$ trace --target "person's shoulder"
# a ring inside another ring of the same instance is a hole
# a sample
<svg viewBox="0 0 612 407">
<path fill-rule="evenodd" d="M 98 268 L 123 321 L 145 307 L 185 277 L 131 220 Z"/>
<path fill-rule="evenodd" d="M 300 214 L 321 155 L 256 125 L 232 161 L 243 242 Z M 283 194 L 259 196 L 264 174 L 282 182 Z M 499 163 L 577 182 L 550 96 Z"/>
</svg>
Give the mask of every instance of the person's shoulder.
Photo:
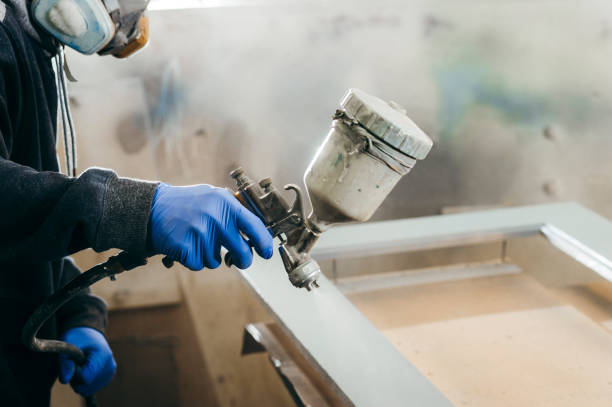
<svg viewBox="0 0 612 407">
<path fill-rule="evenodd" d="M 10 37 L 19 36 L 21 35 L 19 26 L 17 23 L 16 18 L 13 11 L 11 7 L 7 6 L 3 1 L 0 1 L 0 41 L 2 41 L 2 46 L 5 46 L 4 41 L 7 41 Z"/>
<path fill-rule="evenodd" d="M 47 57 L 51 57 L 55 55 L 57 51 L 57 45 L 52 36 L 39 29 L 30 20 L 25 9 L 17 8 L 10 3 L 0 0 L 0 53 L 13 52 L 19 60 L 26 59 L 34 59 L 41 55 Z"/>
<path fill-rule="evenodd" d="M 0 0 L 0 27 L 4 30 L 13 29 L 15 24 L 16 20 L 15 14 L 12 8 L 4 2 L 5 1 Z"/>
<path fill-rule="evenodd" d="M 11 7 L 6 5 L 3 1 L 0 1 L 0 59 L 4 65 L 8 62 L 13 63 L 15 62 L 15 48 L 18 44 L 23 42 L 23 31 L 18 22 L 14 12 Z"/>
<path fill-rule="evenodd" d="M 7 21 L 10 17 L 10 9 L 4 2 L 0 1 L 0 28 L 3 33 L 7 27 L 6 26 L 11 23 Z"/>
</svg>

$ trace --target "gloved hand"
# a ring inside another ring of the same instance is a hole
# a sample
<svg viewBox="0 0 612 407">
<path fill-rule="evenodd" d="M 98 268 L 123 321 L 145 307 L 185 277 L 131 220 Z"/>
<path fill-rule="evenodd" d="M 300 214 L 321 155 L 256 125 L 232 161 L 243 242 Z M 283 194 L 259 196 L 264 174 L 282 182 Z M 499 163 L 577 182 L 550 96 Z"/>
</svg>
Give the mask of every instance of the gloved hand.
<svg viewBox="0 0 612 407">
<path fill-rule="evenodd" d="M 79 348 L 86 354 L 87 360 L 86 364 L 81 367 L 79 376 L 72 385 L 73 389 L 78 393 L 84 396 L 91 396 L 110 383 L 114 375 L 117 366 L 110 348 L 104 336 L 98 331 L 92 328 L 86 327 L 78 327 L 67 330 L 63 335 L 61 339 L 66 342 L 70 343 Z M 70 382 L 75 374 L 75 363 L 65 355 L 59 355 L 60 370 L 59 377 L 60 382 L 64 384 Z"/>
<path fill-rule="evenodd" d="M 252 264 L 252 245 L 261 257 L 268 259 L 273 255 L 273 239 L 261 220 L 247 209 L 227 190 L 207 185 L 198 185 L 181 187 L 171 186 L 163 183 L 158 186 L 154 196 L 150 219 L 152 248 L 157 253 L 168 255 L 173 260 L 178 261 L 192 270 L 200 270 L 205 267 L 211 269 L 217 268 L 221 262 L 221 245 L 228 250 L 235 265 L 243 270 Z M 247 242 L 240 232 L 248 238 Z"/>
</svg>

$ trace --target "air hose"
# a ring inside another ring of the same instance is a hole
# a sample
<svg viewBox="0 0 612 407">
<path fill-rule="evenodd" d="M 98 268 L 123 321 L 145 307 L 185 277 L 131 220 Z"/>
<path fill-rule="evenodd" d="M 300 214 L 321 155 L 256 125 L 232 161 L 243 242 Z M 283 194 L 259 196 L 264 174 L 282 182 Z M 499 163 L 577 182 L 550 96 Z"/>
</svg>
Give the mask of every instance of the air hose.
<svg viewBox="0 0 612 407">
<path fill-rule="evenodd" d="M 146 264 L 146 259 L 141 256 L 135 256 L 125 252 L 121 252 L 109 258 L 106 262 L 99 264 L 84 272 L 72 280 L 62 288 L 46 299 L 33 313 L 27 321 L 22 332 L 22 341 L 25 346 L 33 351 L 47 353 L 64 354 L 74 361 L 77 369 L 73 380 L 80 380 L 79 367 L 84 365 L 87 359 L 85 354 L 82 350 L 71 344 L 63 341 L 37 338 L 36 335 L 42 326 L 58 309 L 81 291 L 107 276 L 114 280 L 115 275 Z M 85 397 L 87 407 L 95 407 L 97 403 L 94 396 Z"/>
</svg>

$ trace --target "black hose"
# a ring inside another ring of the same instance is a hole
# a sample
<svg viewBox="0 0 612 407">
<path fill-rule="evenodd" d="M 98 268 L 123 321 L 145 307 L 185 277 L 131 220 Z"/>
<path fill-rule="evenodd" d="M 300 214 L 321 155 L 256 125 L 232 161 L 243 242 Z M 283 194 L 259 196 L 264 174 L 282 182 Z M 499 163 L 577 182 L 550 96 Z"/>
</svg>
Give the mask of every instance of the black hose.
<svg viewBox="0 0 612 407">
<path fill-rule="evenodd" d="M 105 262 L 95 266 L 73 279 L 65 286 L 46 299 L 33 313 L 27 321 L 22 332 L 22 342 L 28 348 L 37 352 L 64 354 L 74 361 L 77 367 L 85 364 L 86 356 L 82 350 L 73 345 L 63 341 L 37 338 L 36 335 L 44 323 L 63 305 L 82 290 L 102 279 L 108 277 L 114 279 L 115 275 L 142 265 L 146 264 L 146 259 L 141 256 L 132 256 L 126 252 L 122 252 L 117 255 L 111 257 Z M 97 407 L 96 399 L 92 396 L 84 398 L 88 407 Z M 81 377 L 76 372 L 74 377 Z"/>
</svg>

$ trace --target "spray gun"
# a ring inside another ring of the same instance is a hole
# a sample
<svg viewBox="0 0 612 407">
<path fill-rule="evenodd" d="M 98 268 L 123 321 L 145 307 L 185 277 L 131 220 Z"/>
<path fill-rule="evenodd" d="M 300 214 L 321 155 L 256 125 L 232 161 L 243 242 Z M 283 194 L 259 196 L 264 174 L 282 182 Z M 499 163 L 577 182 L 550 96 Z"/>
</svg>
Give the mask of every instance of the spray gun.
<svg viewBox="0 0 612 407">
<path fill-rule="evenodd" d="M 320 267 L 309 255 L 310 250 L 318 238 L 320 231 L 315 225 L 310 223 L 305 215 L 301 190 L 296 184 L 285 185 L 285 190 L 293 190 L 296 196 L 291 206 L 273 185 L 270 178 L 263 179 L 258 183 L 253 182 L 240 167 L 230 173 L 237 185 L 237 190 L 234 194 L 244 206 L 259 217 L 274 237 L 280 239 L 279 251 L 290 281 L 294 286 L 299 288 L 303 287 L 310 291 L 313 288 L 318 287 L 317 280 L 320 274 Z M 230 253 L 225 256 L 225 262 L 229 267 L 232 263 Z"/>
<path fill-rule="evenodd" d="M 312 207 L 310 215 L 306 216 L 301 188 L 294 184 L 285 185 L 284 189 L 294 191 L 296 197 L 290 205 L 273 185 L 270 178 L 263 179 L 258 183 L 253 182 L 240 167 L 230 174 L 237 184 L 235 195 L 243 205 L 259 217 L 274 237 L 278 237 L 280 241 L 279 251 L 290 281 L 296 287 L 310 289 L 318 287 L 317 280 L 321 272 L 318 263 L 310 257 L 310 251 L 322 233 L 331 226 L 342 223 L 367 221 L 379 207 L 400 179 L 412 169 L 418 160 L 425 159 L 433 144 L 430 138 L 406 116 L 406 112 L 395 103 L 388 103 L 357 89 L 350 89 L 343 98 L 333 118 L 331 129 L 306 171 L 304 179 Z M 225 263 L 231 266 L 231 256 L 225 255 Z"/>
</svg>

